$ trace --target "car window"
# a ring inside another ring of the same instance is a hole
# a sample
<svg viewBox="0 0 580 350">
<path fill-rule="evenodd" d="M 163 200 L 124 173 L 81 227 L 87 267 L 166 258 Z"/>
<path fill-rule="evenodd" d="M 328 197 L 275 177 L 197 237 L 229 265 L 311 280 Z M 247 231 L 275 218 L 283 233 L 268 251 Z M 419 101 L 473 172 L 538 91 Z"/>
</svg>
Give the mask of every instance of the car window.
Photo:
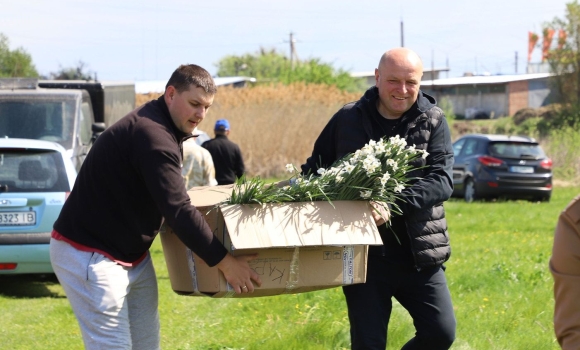
<svg viewBox="0 0 580 350">
<path fill-rule="evenodd" d="M 91 106 L 88 101 L 83 101 L 81 105 L 80 124 L 80 131 L 79 135 L 81 143 L 84 145 L 89 145 L 92 135 L 92 110 Z"/>
<path fill-rule="evenodd" d="M 0 188 L 2 192 L 69 192 L 70 188 L 63 160 L 60 153 L 54 151 L 4 148 L 0 148 Z"/>
<path fill-rule="evenodd" d="M 454 156 L 458 156 L 460 153 L 464 144 L 465 144 L 465 139 L 460 139 L 453 144 L 453 148 Z"/>
<path fill-rule="evenodd" d="M 509 158 L 513 158 L 536 159 L 545 158 L 545 154 L 539 144 L 532 143 L 526 142 L 496 142 L 490 144 L 489 151 L 490 155 L 497 157 Z"/>
<path fill-rule="evenodd" d="M 37 139 L 53 141 L 58 142 L 66 148 L 70 148 L 72 144 L 72 131 L 74 120 L 74 100 L 70 99 L 34 99 L 25 96 L 21 99 L 7 100 L 0 100 L 0 137 L 7 138 L 14 138 Z"/>
<path fill-rule="evenodd" d="M 471 155 L 476 154 L 477 150 L 478 140 L 474 139 L 467 139 L 461 153 L 462 156 L 467 156 Z"/>
</svg>

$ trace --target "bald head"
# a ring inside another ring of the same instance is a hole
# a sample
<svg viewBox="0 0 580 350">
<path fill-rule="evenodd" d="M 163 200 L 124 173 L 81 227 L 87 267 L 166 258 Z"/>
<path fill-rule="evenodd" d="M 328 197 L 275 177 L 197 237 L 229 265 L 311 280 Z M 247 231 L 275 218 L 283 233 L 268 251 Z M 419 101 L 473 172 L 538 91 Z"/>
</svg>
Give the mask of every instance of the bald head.
<svg viewBox="0 0 580 350">
<path fill-rule="evenodd" d="M 375 71 L 376 86 L 378 89 L 379 98 L 377 106 L 380 114 L 387 119 L 396 119 L 401 117 L 406 111 L 410 109 L 417 99 L 420 87 L 420 83 L 423 73 L 423 65 L 421 60 L 415 52 L 403 47 L 389 50 L 382 55 L 378 67 Z"/>
<path fill-rule="evenodd" d="M 409 49 L 403 47 L 399 47 L 386 51 L 381 57 L 378 68 L 380 70 L 391 65 L 402 66 L 407 66 L 411 67 L 415 70 L 419 70 L 422 77 L 423 71 L 423 65 L 422 61 L 418 55 L 413 51 Z"/>
</svg>

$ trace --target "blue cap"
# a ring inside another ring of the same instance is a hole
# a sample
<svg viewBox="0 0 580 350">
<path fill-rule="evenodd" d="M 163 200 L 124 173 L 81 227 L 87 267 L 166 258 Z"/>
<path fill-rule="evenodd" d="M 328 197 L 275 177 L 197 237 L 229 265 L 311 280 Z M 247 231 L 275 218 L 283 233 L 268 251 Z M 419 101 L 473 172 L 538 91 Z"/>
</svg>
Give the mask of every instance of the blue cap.
<svg viewBox="0 0 580 350">
<path fill-rule="evenodd" d="M 228 120 L 224 119 L 219 119 L 221 120 L 217 120 L 215 125 L 214 130 L 217 130 L 226 131 L 230 129 L 230 126 Z"/>
</svg>

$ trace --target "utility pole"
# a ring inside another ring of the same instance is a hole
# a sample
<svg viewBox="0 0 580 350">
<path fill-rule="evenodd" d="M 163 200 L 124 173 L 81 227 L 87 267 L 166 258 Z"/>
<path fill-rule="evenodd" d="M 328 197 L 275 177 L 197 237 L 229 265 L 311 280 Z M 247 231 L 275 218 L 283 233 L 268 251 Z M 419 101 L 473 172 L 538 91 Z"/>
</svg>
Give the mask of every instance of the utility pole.
<svg viewBox="0 0 580 350">
<path fill-rule="evenodd" d="M 298 57 L 295 46 L 296 41 L 293 36 L 295 34 L 291 32 L 289 34 L 290 52 L 291 68 L 294 69 L 295 65 L 298 61 Z"/>
<path fill-rule="evenodd" d="M 516 50 L 515 55 L 515 72 L 517 75 L 518 71 L 518 53 Z"/>
<path fill-rule="evenodd" d="M 400 28 L 401 43 L 401 47 L 404 47 L 404 26 L 402 18 L 401 17 Z"/>
</svg>

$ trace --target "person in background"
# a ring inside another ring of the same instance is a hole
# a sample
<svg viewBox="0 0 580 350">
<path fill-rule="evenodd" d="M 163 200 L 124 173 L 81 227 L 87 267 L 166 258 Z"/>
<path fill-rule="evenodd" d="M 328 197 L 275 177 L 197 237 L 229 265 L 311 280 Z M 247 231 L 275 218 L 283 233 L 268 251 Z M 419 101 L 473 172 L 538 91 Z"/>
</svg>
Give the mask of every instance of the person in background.
<svg viewBox="0 0 580 350">
<path fill-rule="evenodd" d="M 580 195 L 577 195 L 560 214 L 555 230 L 552 254 L 549 264 L 549 268 L 554 280 L 554 297 L 555 301 L 554 312 L 554 328 L 557 340 L 563 350 L 575 350 L 580 349 Z"/>
<path fill-rule="evenodd" d="M 327 168 L 347 154 L 353 153 L 370 141 L 399 136 L 405 139 L 408 145 L 428 152 L 428 156 L 417 160 L 411 165 L 418 169 L 407 175 L 415 180 L 401 193 L 402 197 L 398 202 L 402 215 L 392 217 L 388 228 L 384 223 L 385 216 L 373 214 L 385 245 L 369 247 L 367 283 L 343 286 L 349 317 L 352 349 L 386 349 L 387 330 L 392 309 L 393 297 L 409 312 L 416 330 L 415 336 L 406 343 L 402 349 L 448 349 L 455 340 L 456 322 L 451 297 L 446 280 L 443 263 L 449 259 L 451 252 L 443 203 L 451 196 L 453 188 L 452 174 L 453 152 L 449 128 L 442 110 L 436 106 L 435 99 L 419 90 L 424 67 L 418 54 L 406 48 L 395 48 L 384 53 L 375 72 L 376 85 L 368 90 L 358 101 L 347 104 L 332 117 L 315 142 L 312 154 L 301 167 L 303 174 L 315 174 L 320 167 Z"/>
<path fill-rule="evenodd" d="M 186 139 L 183 143 L 183 161 L 182 174 L 184 178 L 186 189 L 199 186 L 214 186 L 218 184 L 215 178 L 215 170 L 211 154 L 197 143 L 197 128 L 193 131 L 194 137 Z"/>
<path fill-rule="evenodd" d="M 238 145 L 228 139 L 230 131 L 230 125 L 227 119 L 220 119 L 215 124 L 214 130 L 215 138 L 202 144 L 202 146 L 209 151 L 213 159 L 216 173 L 216 179 L 219 185 L 235 184 L 236 179 L 242 177 L 245 171 L 244 163 L 241 151 Z"/>
<path fill-rule="evenodd" d="M 134 110 L 103 132 L 97 139 L 79 172 L 74 187 L 54 225 L 50 246 L 51 262 L 56 275 L 66 294 L 78 321 L 86 349 L 135 349 L 144 350 L 160 348 L 160 328 L 158 308 L 158 287 L 149 249 L 163 222 L 169 225 L 184 244 L 199 256 L 210 266 L 217 266 L 236 293 L 251 293 L 255 285 L 261 285 L 261 279 L 247 264 L 257 255 L 232 256 L 214 235 L 202 215 L 191 203 L 185 188 L 181 171 L 182 157 L 181 144 L 205 117 L 217 90 L 210 74 L 198 65 L 181 65 L 171 75 L 163 95 Z"/>
</svg>

